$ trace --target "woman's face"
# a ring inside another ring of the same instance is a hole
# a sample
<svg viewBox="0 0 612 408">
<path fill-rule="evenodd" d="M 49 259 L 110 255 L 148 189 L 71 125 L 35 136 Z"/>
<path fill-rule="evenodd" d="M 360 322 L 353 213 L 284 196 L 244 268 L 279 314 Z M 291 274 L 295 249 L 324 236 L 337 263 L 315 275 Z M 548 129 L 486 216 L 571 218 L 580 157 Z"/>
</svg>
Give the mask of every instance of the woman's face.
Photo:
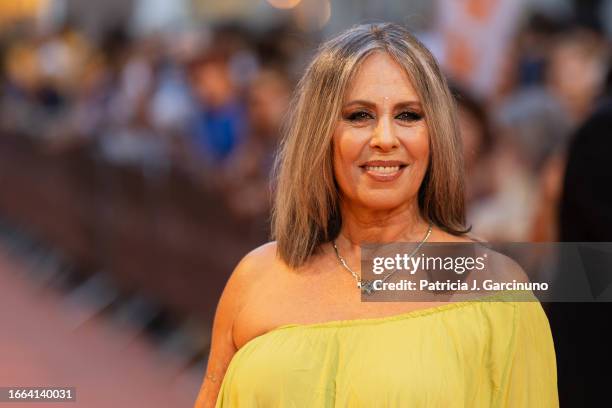
<svg viewBox="0 0 612 408">
<path fill-rule="evenodd" d="M 422 107 L 418 96 L 404 70 L 387 53 L 375 52 L 364 60 L 348 89 L 343 103 L 340 119 L 333 136 L 333 153 L 334 173 L 345 203 L 375 210 L 390 210 L 416 203 L 418 191 L 428 166 L 429 158 L 429 137 Z"/>
</svg>

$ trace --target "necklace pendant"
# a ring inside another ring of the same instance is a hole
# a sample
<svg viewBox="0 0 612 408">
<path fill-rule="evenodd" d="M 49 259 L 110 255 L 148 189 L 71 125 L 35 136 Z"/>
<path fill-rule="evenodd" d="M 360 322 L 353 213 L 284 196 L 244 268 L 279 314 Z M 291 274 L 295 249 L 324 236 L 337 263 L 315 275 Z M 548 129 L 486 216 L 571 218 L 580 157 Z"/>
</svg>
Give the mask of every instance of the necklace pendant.
<svg viewBox="0 0 612 408">
<path fill-rule="evenodd" d="M 374 290 L 373 286 L 373 282 L 371 281 L 364 280 L 358 284 L 358 286 L 361 290 L 362 294 L 370 295 L 373 291 Z"/>
</svg>

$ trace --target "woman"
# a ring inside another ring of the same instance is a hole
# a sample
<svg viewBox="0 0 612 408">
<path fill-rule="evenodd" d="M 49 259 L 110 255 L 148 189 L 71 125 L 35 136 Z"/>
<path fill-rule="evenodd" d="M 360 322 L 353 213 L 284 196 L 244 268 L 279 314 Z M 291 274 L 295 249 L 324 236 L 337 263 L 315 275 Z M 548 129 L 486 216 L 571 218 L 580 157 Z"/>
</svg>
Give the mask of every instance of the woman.
<svg viewBox="0 0 612 408">
<path fill-rule="evenodd" d="M 410 406 L 433 407 L 474 406 L 557 406 L 554 348 L 546 318 L 538 302 L 459 302 L 433 305 L 425 302 L 361 302 L 359 283 L 360 242 L 471 242 L 465 235 L 461 149 L 453 101 L 443 77 L 431 54 L 404 29 L 391 23 L 356 26 L 323 45 L 300 82 L 278 161 L 272 231 L 276 240 L 253 251 L 242 260 L 229 280 L 217 308 L 208 367 L 196 407 L 247 407 Z"/>
</svg>

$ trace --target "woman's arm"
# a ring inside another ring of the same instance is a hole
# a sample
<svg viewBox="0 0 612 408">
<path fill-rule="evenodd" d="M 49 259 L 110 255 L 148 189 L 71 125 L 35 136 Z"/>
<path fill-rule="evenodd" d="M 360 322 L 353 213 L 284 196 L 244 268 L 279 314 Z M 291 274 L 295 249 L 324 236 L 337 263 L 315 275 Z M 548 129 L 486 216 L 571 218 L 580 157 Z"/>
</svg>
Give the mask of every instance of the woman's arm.
<svg viewBox="0 0 612 408">
<path fill-rule="evenodd" d="M 209 408 L 215 406 L 220 387 L 229 363 L 237 350 L 233 340 L 233 326 L 234 320 L 242 306 L 242 301 L 246 296 L 250 280 L 249 274 L 252 269 L 253 257 L 250 253 L 237 266 L 228 280 L 218 303 L 214 318 L 210 350 L 207 367 L 202 385 L 195 403 L 194 408 Z"/>
</svg>

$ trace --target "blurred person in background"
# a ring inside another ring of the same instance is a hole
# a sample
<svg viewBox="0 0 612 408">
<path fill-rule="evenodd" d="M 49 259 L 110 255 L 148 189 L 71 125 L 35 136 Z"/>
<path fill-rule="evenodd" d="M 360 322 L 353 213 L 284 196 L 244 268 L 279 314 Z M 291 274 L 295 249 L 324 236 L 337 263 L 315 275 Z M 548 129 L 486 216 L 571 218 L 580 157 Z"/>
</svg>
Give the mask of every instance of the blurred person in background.
<svg viewBox="0 0 612 408">
<path fill-rule="evenodd" d="M 502 64 L 500 77 L 493 96 L 494 106 L 501 103 L 513 94 L 518 92 L 522 89 L 542 86 L 544 81 L 546 68 L 551 48 L 554 44 L 556 36 L 564 30 L 565 22 L 536 12 L 528 16 L 525 22 L 518 30 L 508 49 Z"/>
<path fill-rule="evenodd" d="M 556 141 L 545 134 L 540 135 L 542 140 L 550 140 L 539 147 L 537 161 L 540 165 L 537 171 L 537 206 L 534 213 L 534 219 L 529 237 L 529 241 L 555 241 L 559 235 L 558 226 L 558 208 L 561 195 L 568 142 L 570 133 L 575 131 L 592 113 L 605 83 L 605 73 L 608 68 L 608 51 L 604 39 L 594 31 L 582 28 L 578 28 L 562 33 L 556 37 L 556 43 L 552 49 L 546 80 L 551 93 L 561 105 L 566 115 L 566 129 L 558 129 Z M 559 117 L 556 122 L 561 123 L 564 119 Z"/>
<path fill-rule="evenodd" d="M 539 182 L 545 163 L 553 152 L 562 148 L 569 130 L 569 126 L 559 104 L 554 100 L 536 91 L 532 92 L 528 90 L 519 96 L 520 100 L 508 101 L 497 113 L 495 128 L 497 138 L 494 149 L 491 169 L 494 180 L 496 194 L 487 206 L 480 208 L 473 223 L 485 231 L 488 238 L 503 241 L 529 241 L 539 202 Z M 503 213 L 503 218 L 498 217 Z"/>
<path fill-rule="evenodd" d="M 188 123 L 194 109 L 194 103 L 191 93 L 187 68 L 189 61 L 199 50 L 200 45 L 197 40 L 199 37 L 197 33 L 188 33 L 183 35 L 167 35 L 163 42 L 163 52 L 158 61 L 156 68 L 157 83 L 149 104 L 149 112 L 154 127 L 162 133 L 179 137 L 185 135 L 188 130 Z"/>
<path fill-rule="evenodd" d="M 207 165 L 214 168 L 224 162 L 247 137 L 248 129 L 248 114 L 246 105 L 240 96 L 238 87 L 231 75 L 230 66 L 230 56 L 224 49 L 213 49 L 191 62 L 189 69 L 190 78 L 196 105 L 195 114 L 190 124 L 188 132 L 199 154 Z"/>
<path fill-rule="evenodd" d="M 249 138 L 231 154 L 222 168 L 223 174 L 221 187 L 226 197 L 228 206 L 237 216 L 251 218 L 258 217 L 267 225 L 270 206 L 270 177 L 281 129 L 281 123 L 289 103 L 291 86 L 285 73 L 276 68 L 263 68 L 257 75 L 251 83 L 247 92 L 247 97 L 249 124 Z"/>
<path fill-rule="evenodd" d="M 566 31 L 558 35 L 552 49 L 546 75 L 546 81 L 551 94 L 563 105 L 564 111 L 568 114 L 574 129 L 592 114 L 595 101 L 604 85 L 608 59 L 608 50 L 606 42 L 597 32 L 584 28 L 577 27 Z"/>
<path fill-rule="evenodd" d="M 559 208 L 560 242 L 612 242 L 612 172 L 610 168 L 610 153 L 612 149 L 612 70 L 609 71 L 605 96 L 599 102 L 595 111 L 573 136 L 567 154 L 567 164 L 564 169 L 561 197 Z M 555 337 L 555 345 L 558 357 L 559 379 L 559 395 L 561 406 L 574 407 L 595 407 L 606 406 L 610 399 L 610 384 L 612 380 L 612 355 L 610 348 L 612 337 L 609 328 L 609 321 L 612 314 L 612 304 L 607 302 L 577 303 L 558 303 L 547 304 L 547 310 Z M 608 280 L 612 271 L 608 269 Z"/>
<path fill-rule="evenodd" d="M 84 66 L 92 51 L 92 47 L 80 33 L 69 25 L 65 25 L 55 32 L 42 36 L 33 33 L 12 44 L 9 48 L 5 57 L 5 67 L 7 74 L 6 94 L 2 109 L 7 117 L 6 124 L 14 130 L 23 132 L 37 138 L 52 140 L 66 137 L 66 117 L 71 111 L 73 98 L 81 90 L 78 80 L 84 73 Z"/>
<path fill-rule="evenodd" d="M 554 241 L 556 236 L 556 223 L 555 210 L 559 195 L 564 153 L 569 135 L 581 122 L 592 107 L 597 91 L 601 86 L 605 64 L 606 53 L 601 38 L 594 33 L 580 28 L 559 32 L 552 28 L 521 36 L 521 52 L 509 60 L 514 64 L 506 77 L 505 96 L 492 105 L 492 121 L 496 137 L 490 162 L 495 194 L 483 205 L 473 211 L 473 226 L 488 238 L 495 240 L 518 241 Z M 584 77 L 574 80 L 580 73 L 584 71 Z"/>
<path fill-rule="evenodd" d="M 72 108 L 67 117 L 67 131 L 81 137 L 94 140 L 102 134 L 110 126 L 115 124 L 113 105 L 117 102 L 118 84 L 118 79 L 130 46 L 130 41 L 122 30 L 113 30 L 104 37 L 98 46 L 90 45 L 89 51 L 83 60 L 83 65 L 79 74 L 74 77 L 74 81 L 77 85 L 71 101 Z"/>
<path fill-rule="evenodd" d="M 108 112 L 108 105 L 112 92 L 112 76 L 107 56 L 101 52 L 96 52 L 89 56 L 85 62 L 83 72 L 76 78 L 80 85 L 74 96 L 74 108 L 70 115 L 70 131 L 84 137 L 93 137 L 105 126 Z"/>
<path fill-rule="evenodd" d="M 495 141 L 487 111 L 481 101 L 465 89 L 460 87 L 456 84 L 452 84 L 451 88 L 457 102 L 459 125 L 462 141 L 466 179 L 466 215 L 468 224 L 473 226 L 472 230 L 475 235 L 479 235 L 479 229 L 475 228 L 473 218 L 481 211 L 481 207 L 487 203 L 495 193 L 494 179 L 490 170 L 494 165 L 491 154 Z"/>
<path fill-rule="evenodd" d="M 155 127 L 150 108 L 150 102 L 157 87 L 158 77 L 156 68 L 161 55 L 159 38 L 153 37 L 146 41 L 138 42 L 131 42 L 121 49 L 119 63 L 116 69 L 116 86 L 113 90 L 109 104 L 107 123 L 99 130 L 100 134 L 98 140 L 102 153 L 107 160 L 120 164 L 131 164 L 140 165 L 147 169 L 162 169 L 166 167 L 170 152 L 169 143 L 165 134 Z"/>
<path fill-rule="evenodd" d="M 31 105 L 37 103 L 36 98 L 36 92 L 39 81 L 39 68 L 36 57 L 35 46 L 32 41 L 22 39 L 7 46 L 4 57 L 3 64 L 5 75 L 3 87 L 2 114 L 2 120 L 0 124 L 4 130 L 16 131 L 27 128 L 31 113 Z"/>
</svg>

